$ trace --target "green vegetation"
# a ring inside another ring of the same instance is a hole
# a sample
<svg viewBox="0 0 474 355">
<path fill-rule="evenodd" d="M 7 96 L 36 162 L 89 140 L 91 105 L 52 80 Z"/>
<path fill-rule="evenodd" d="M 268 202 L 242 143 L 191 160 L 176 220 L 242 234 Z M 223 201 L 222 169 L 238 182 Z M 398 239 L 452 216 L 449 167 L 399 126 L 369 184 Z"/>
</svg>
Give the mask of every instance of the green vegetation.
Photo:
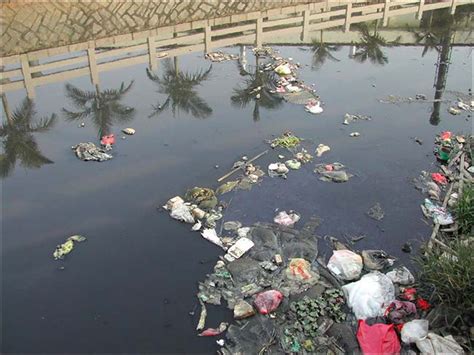
<svg viewBox="0 0 474 355">
<path fill-rule="evenodd" d="M 435 246 L 431 249 L 426 251 L 425 257 L 416 258 L 420 268 L 420 283 L 434 290 L 432 299 L 437 303 L 458 309 L 461 313 L 474 307 L 474 299 L 471 294 L 474 294 L 474 285 L 473 281 L 474 275 L 474 239 L 455 239 L 444 242 L 448 248 Z"/>
<path fill-rule="evenodd" d="M 470 183 L 464 187 L 462 195 L 461 195 L 455 211 L 459 228 L 459 233 L 462 235 L 474 235 L 474 184 Z"/>
</svg>

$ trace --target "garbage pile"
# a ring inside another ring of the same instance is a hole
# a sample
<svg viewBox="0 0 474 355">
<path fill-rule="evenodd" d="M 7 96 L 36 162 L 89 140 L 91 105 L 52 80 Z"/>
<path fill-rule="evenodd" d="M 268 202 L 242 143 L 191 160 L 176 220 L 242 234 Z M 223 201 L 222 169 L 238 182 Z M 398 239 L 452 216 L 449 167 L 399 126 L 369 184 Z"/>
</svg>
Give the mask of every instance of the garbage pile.
<svg viewBox="0 0 474 355">
<path fill-rule="evenodd" d="M 101 162 L 109 160 L 113 158 L 113 156 L 110 152 L 113 148 L 116 142 L 115 134 L 109 134 L 101 137 L 100 146 L 96 146 L 94 143 L 90 142 L 84 143 L 80 143 L 71 147 L 77 158 L 83 161 L 94 161 Z M 122 130 L 123 133 L 130 136 L 136 133 L 135 129 L 129 127 Z M 125 136 L 122 136 L 122 140 L 126 138 Z"/>
<path fill-rule="evenodd" d="M 87 143 L 80 143 L 77 145 L 72 147 L 78 159 L 85 161 L 96 161 L 100 162 L 109 160 L 113 158 L 112 154 L 107 153 L 107 150 L 96 146 L 93 142 L 89 142 Z"/>
<path fill-rule="evenodd" d="M 267 58 L 267 62 L 261 64 L 257 69 L 266 72 L 272 72 L 276 74 L 273 77 L 272 84 L 275 89 L 270 92 L 281 97 L 286 101 L 294 104 L 305 105 L 306 111 L 315 114 L 323 112 L 320 100 L 314 89 L 310 86 L 304 83 L 298 76 L 299 63 L 295 63 L 292 58 L 284 58 L 278 55 L 277 50 L 267 47 L 253 49 L 254 54 L 260 58 Z"/>
<path fill-rule="evenodd" d="M 437 353 L 449 350 L 455 353 L 462 352 L 462 347 L 451 337 L 442 337 L 429 331 L 429 321 L 424 318 L 425 312 L 431 308 L 429 302 L 421 297 L 413 286 L 415 282 L 413 274 L 404 266 L 393 267 L 395 259 L 382 250 L 364 250 L 358 253 L 348 249 L 335 249 L 327 264 L 318 255 L 318 238 L 314 232 L 317 225 L 306 225 L 300 230 L 291 228 L 300 218 L 293 214 L 293 219 L 285 212 L 276 215 L 280 221 L 283 215 L 290 223 L 257 223 L 249 227 L 243 227 L 239 222 L 231 221 L 226 233 L 234 242 L 204 281 L 199 283 L 198 298 L 202 308 L 197 330 L 205 328 L 207 312 L 205 304 L 225 305 L 233 311 L 235 322 L 227 328 L 226 340 L 218 339 L 223 354 L 254 353 L 262 350 L 280 353 L 299 352 L 303 353 L 354 352 L 361 348 L 364 353 L 399 353 L 402 347 L 421 350 L 431 348 Z M 218 332 L 212 327 L 198 335 L 222 335 L 222 323 Z M 337 243 L 339 248 L 346 247 L 341 243 Z"/>
<path fill-rule="evenodd" d="M 401 348 L 422 351 L 432 348 L 435 353 L 443 351 L 460 352 L 463 348 L 451 337 L 443 337 L 430 330 L 430 321 L 424 316 L 433 307 L 415 288 L 415 277 L 406 266 L 396 264 L 396 259 L 382 250 L 366 250 L 356 251 L 333 239 L 333 251 L 327 263 L 317 252 L 320 238 L 314 233 L 320 221 L 313 218 L 299 229 L 301 214 L 291 210 L 276 211 L 272 222 L 262 221 L 246 226 L 236 220 L 224 221 L 226 203 L 219 200 L 219 196 L 233 190 L 265 182 L 265 173 L 254 162 L 269 151 L 265 151 L 251 159 L 244 156 L 232 165 L 232 170 L 218 181 L 240 172 L 240 176 L 219 186 L 216 190 L 206 187 L 192 187 L 181 197 L 177 196 L 169 200 L 164 207 L 174 219 L 192 224 L 192 229 L 224 251 L 209 275 L 199 283 L 197 296 L 201 309 L 196 328 L 199 336 L 216 336 L 222 354 L 275 352 L 280 353 L 358 352 L 360 348 L 365 353 L 400 352 Z M 268 165 L 268 177 L 289 177 L 293 172 L 311 163 L 314 158 L 304 140 L 291 132 L 285 133 L 266 142 L 275 150 L 279 160 Z M 348 181 L 352 176 L 342 163 L 316 163 L 314 170 L 320 180 L 340 183 Z M 225 306 L 233 311 L 234 323 L 206 324 L 208 310 L 206 305 Z M 426 174 L 432 181 L 420 181 L 424 189 L 438 196 L 445 185 L 442 176 Z M 376 220 L 384 219 L 383 207 L 377 203 L 367 211 L 367 215 Z M 318 159 L 331 149 L 320 143 L 314 150 Z M 427 212 L 441 219 L 440 210 L 429 205 Z M 446 135 L 442 135 L 442 144 L 446 144 Z M 287 160 L 289 151 L 292 157 Z"/>
<path fill-rule="evenodd" d="M 471 142 L 473 137 L 466 137 L 462 135 L 456 135 L 449 131 L 443 131 L 435 138 L 434 154 L 440 164 L 438 172 L 429 173 L 422 171 L 419 177 L 414 179 L 415 187 L 428 196 L 424 201 L 421 207 L 424 216 L 429 219 L 432 219 L 435 225 L 442 226 L 453 226 L 452 231 L 456 230 L 456 222 L 450 209 L 455 208 L 463 183 L 470 183 L 474 182 L 474 168 L 472 164 L 470 152 L 472 151 Z M 444 195 L 444 201 L 440 200 L 442 195 Z"/>
</svg>

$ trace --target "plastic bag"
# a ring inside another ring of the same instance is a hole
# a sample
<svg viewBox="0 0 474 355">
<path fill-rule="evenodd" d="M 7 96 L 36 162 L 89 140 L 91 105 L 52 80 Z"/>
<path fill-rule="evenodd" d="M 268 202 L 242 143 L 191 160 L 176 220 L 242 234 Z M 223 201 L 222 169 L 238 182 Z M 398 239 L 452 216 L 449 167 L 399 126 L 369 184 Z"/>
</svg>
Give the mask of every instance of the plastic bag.
<svg viewBox="0 0 474 355">
<path fill-rule="evenodd" d="M 409 322 L 405 323 L 401 331 L 401 338 L 403 342 L 408 344 L 410 343 L 414 343 L 424 338 L 428 335 L 429 321 L 424 319 L 416 319 L 418 320 L 413 320 Z"/>
<path fill-rule="evenodd" d="M 365 275 L 358 281 L 342 286 L 342 288 L 346 296 L 347 303 L 352 309 L 357 319 L 365 319 L 379 316 L 383 316 L 386 309 L 395 298 L 394 291 L 394 287 L 392 281 L 385 275 L 377 271 L 375 271 Z"/>
<path fill-rule="evenodd" d="M 213 243 L 225 249 L 225 248 L 222 242 L 219 237 L 218 237 L 216 232 L 215 229 L 204 229 L 201 233 L 202 237 L 203 237 Z"/>
<path fill-rule="evenodd" d="M 387 319 L 394 324 L 403 324 L 407 320 L 406 318 L 416 315 L 417 312 L 416 307 L 412 302 L 394 300 L 387 309 L 386 312 Z"/>
<path fill-rule="evenodd" d="M 255 299 L 254 303 L 260 314 L 266 315 L 277 309 L 281 302 L 283 298 L 283 294 L 279 291 L 275 290 L 270 290 L 258 294 Z"/>
<path fill-rule="evenodd" d="M 452 215 L 444 208 L 435 204 L 429 199 L 424 199 L 424 205 L 420 205 L 425 216 L 433 218 L 434 223 L 442 225 L 448 225 L 454 223 Z"/>
<path fill-rule="evenodd" d="M 277 224 L 284 226 L 293 227 L 295 223 L 299 221 L 301 217 L 297 214 L 293 212 L 288 213 L 285 211 L 280 211 L 274 218 L 274 222 Z"/>
<path fill-rule="evenodd" d="M 305 106 L 305 110 L 313 114 L 318 114 L 323 112 L 323 108 L 320 105 L 320 101 L 319 101 L 312 99 L 313 100 L 309 100 L 307 104 Z"/>
<path fill-rule="evenodd" d="M 427 337 L 423 339 L 416 341 L 416 344 L 421 353 L 435 355 L 440 354 L 464 354 L 462 347 L 457 343 L 451 335 L 444 337 L 442 337 L 434 333 L 428 333 Z"/>
<path fill-rule="evenodd" d="M 288 268 L 286 270 L 286 274 L 289 279 L 298 280 L 304 281 L 315 277 L 313 272 L 311 270 L 311 264 L 307 260 L 300 258 L 294 258 L 290 260 Z"/>
<path fill-rule="evenodd" d="M 344 280 L 353 280 L 358 278 L 362 270 L 363 264 L 361 256 L 349 250 L 335 250 L 328 263 L 327 266 L 330 271 L 338 277 Z"/>
<path fill-rule="evenodd" d="M 188 206 L 183 203 L 174 206 L 170 213 L 170 216 L 174 219 L 182 221 L 193 224 L 195 223 L 195 220 L 190 211 Z"/>
<path fill-rule="evenodd" d="M 389 325 L 381 323 L 375 324 L 371 326 L 367 324 L 364 320 L 359 320 L 359 327 L 357 333 L 357 338 L 360 346 L 364 354 L 399 354 L 401 347 L 397 335 L 394 329 L 394 324 Z"/>
<path fill-rule="evenodd" d="M 115 144 L 115 138 L 114 134 L 109 134 L 111 135 L 104 135 L 101 139 L 101 145 L 106 146 L 110 146 L 114 144 Z"/>
<path fill-rule="evenodd" d="M 386 277 L 387 276 L 391 279 L 393 283 L 396 283 L 402 285 L 409 285 L 414 283 L 415 279 L 410 270 L 405 267 L 406 266 L 403 266 L 396 268 L 391 271 L 386 273 Z"/>
<path fill-rule="evenodd" d="M 218 328 L 209 328 L 198 334 L 198 336 L 214 336 L 219 335 L 225 331 L 227 329 L 228 323 L 223 322 L 221 322 Z"/>
<path fill-rule="evenodd" d="M 389 255 L 382 250 L 363 250 L 362 253 L 363 262 L 365 267 L 370 270 L 380 270 L 393 265 L 395 258 Z"/>
</svg>

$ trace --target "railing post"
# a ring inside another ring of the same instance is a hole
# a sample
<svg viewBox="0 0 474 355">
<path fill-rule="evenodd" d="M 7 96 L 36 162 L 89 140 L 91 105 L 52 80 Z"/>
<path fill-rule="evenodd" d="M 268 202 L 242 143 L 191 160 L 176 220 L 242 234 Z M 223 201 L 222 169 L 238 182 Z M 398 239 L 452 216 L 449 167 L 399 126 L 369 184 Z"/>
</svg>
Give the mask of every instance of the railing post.
<svg viewBox="0 0 474 355">
<path fill-rule="evenodd" d="M 303 13 L 303 20 L 302 37 L 302 41 L 305 42 L 310 39 L 307 37 L 309 36 L 310 18 L 310 10 L 304 10 Z"/>
<path fill-rule="evenodd" d="M 456 10 L 456 0 L 452 0 L 451 5 L 451 15 L 454 15 Z"/>
<path fill-rule="evenodd" d="M 147 39 L 149 55 L 149 64 L 150 70 L 154 71 L 157 69 L 157 65 L 156 50 L 155 39 L 153 36 L 149 36 Z"/>
<path fill-rule="evenodd" d="M 383 17 L 383 26 L 387 26 L 388 22 L 389 15 L 390 1 L 391 0 L 385 0 L 384 14 Z"/>
<path fill-rule="evenodd" d="M 31 99 L 35 97 L 35 93 L 34 86 L 32 78 L 28 59 L 27 54 L 24 54 L 20 56 L 20 58 L 22 71 L 25 87 L 27 92 L 27 96 Z"/>
<path fill-rule="evenodd" d="M 347 4 L 346 11 L 346 16 L 345 23 L 344 32 L 348 32 L 350 28 L 352 12 L 352 2 L 350 2 Z"/>
<path fill-rule="evenodd" d="M 263 20 L 260 16 L 256 21 L 256 47 L 258 48 L 262 47 L 263 41 Z"/>
<path fill-rule="evenodd" d="M 419 20 L 421 20 L 422 17 L 424 4 L 425 0 L 420 0 L 419 6 L 417 14 L 417 17 L 415 17 Z"/>
<path fill-rule="evenodd" d="M 95 86 L 99 85 L 99 76 L 97 63 L 95 51 L 95 45 L 93 41 L 92 41 L 90 43 L 89 41 L 89 46 L 88 50 L 87 48 L 90 73 L 92 84 Z"/>
<path fill-rule="evenodd" d="M 204 27 L 205 43 L 205 52 L 208 53 L 211 51 L 211 45 L 212 41 L 211 32 L 211 27 L 208 22 Z"/>
</svg>

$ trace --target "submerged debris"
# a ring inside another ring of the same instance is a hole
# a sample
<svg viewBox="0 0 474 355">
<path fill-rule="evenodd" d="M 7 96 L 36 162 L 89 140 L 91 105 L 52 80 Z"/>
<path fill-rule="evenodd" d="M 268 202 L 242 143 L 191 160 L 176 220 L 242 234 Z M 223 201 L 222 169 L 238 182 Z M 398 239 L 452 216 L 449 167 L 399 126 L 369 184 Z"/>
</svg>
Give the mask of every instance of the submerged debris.
<svg viewBox="0 0 474 355">
<path fill-rule="evenodd" d="M 371 118 L 370 116 L 362 115 L 355 114 L 355 115 L 347 113 L 344 115 L 344 119 L 343 124 L 345 125 L 349 125 L 352 121 L 359 120 L 371 120 Z"/>
<path fill-rule="evenodd" d="M 238 186 L 239 182 L 240 181 L 235 180 L 233 181 L 229 181 L 223 184 L 216 189 L 216 194 L 220 195 L 223 194 L 227 193 L 231 191 Z"/>
<path fill-rule="evenodd" d="M 296 159 L 291 159 L 286 161 L 285 160 L 285 165 L 289 168 L 293 170 L 297 170 L 301 168 L 301 162 Z"/>
<path fill-rule="evenodd" d="M 371 218 L 379 221 L 383 219 L 384 217 L 384 212 L 380 204 L 378 202 L 367 211 L 367 215 Z"/>
<path fill-rule="evenodd" d="M 335 162 L 331 164 L 320 164 L 316 165 L 314 172 L 321 175 L 320 180 L 325 181 L 331 181 L 339 183 L 343 182 L 347 182 L 353 175 L 349 174 L 344 169 L 345 167 L 342 163 Z"/>
<path fill-rule="evenodd" d="M 278 177 L 276 176 L 282 177 L 286 179 L 287 177 L 286 175 L 289 171 L 288 167 L 283 163 L 277 162 L 278 163 L 273 163 L 268 166 L 268 175 L 271 177 Z"/>
<path fill-rule="evenodd" d="M 299 221 L 301 216 L 291 210 L 289 214 L 285 211 L 280 211 L 274 218 L 274 222 L 279 225 L 290 227 L 293 227 L 295 223 Z"/>
<path fill-rule="evenodd" d="M 113 158 L 112 154 L 106 153 L 106 150 L 98 147 L 92 142 L 86 143 L 80 143 L 77 145 L 72 147 L 76 155 L 80 160 L 85 161 L 96 161 L 100 162 L 112 159 Z"/>
<path fill-rule="evenodd" d="M 461 111 L 455 107 L 451 106 L 450 108 L 449 106 L 448 112 L 453 115 L 457 115 L 461 114 Z"/>
<path fill-rule="evenodd" d="M 53 254 L 54 259 L 57 260 L 62 259 L 74 249 L 75 243 L 82 242 L 86 240 L 86 238 L 82 236 L 78 235 L 74 235 L 70 237 L 62 244 L 57 246 Z"/>
<path fill-rule="evenodd" d="M 303 164 L 310 163 L 308 162 L 312 161 L 313 157 L 312 155 L 308 153 L 306 149 L 302 148 L 300 152 L 296 152 L 294 155 L 294 158 Z"/>
<path fill-rule="evenodd" d="M 128 135 L 134 135 L 136 132 L 136 130 L 132 128 L 125 128 L 121 131 L 124 133 Z"/>
<path fill-rule="evenodd" d="M 330 151 L 330 147 L 326 145 L 322 144 L 319 144 L 315 152 L 317 156 L 317 157 L 321 157 L 324 153 Z"/>
<path fill-rule="evenodd" d="M 239 56 L 234 54 L 230 54 L 220 51 L 216 51 L 218 52 L 213 52 L 207 53 L 205 54 L 205 58 L 210 60 L 213 62 L 220 62 L 224 61 L 235 60 L 239 59 Z"/>
</svg>

